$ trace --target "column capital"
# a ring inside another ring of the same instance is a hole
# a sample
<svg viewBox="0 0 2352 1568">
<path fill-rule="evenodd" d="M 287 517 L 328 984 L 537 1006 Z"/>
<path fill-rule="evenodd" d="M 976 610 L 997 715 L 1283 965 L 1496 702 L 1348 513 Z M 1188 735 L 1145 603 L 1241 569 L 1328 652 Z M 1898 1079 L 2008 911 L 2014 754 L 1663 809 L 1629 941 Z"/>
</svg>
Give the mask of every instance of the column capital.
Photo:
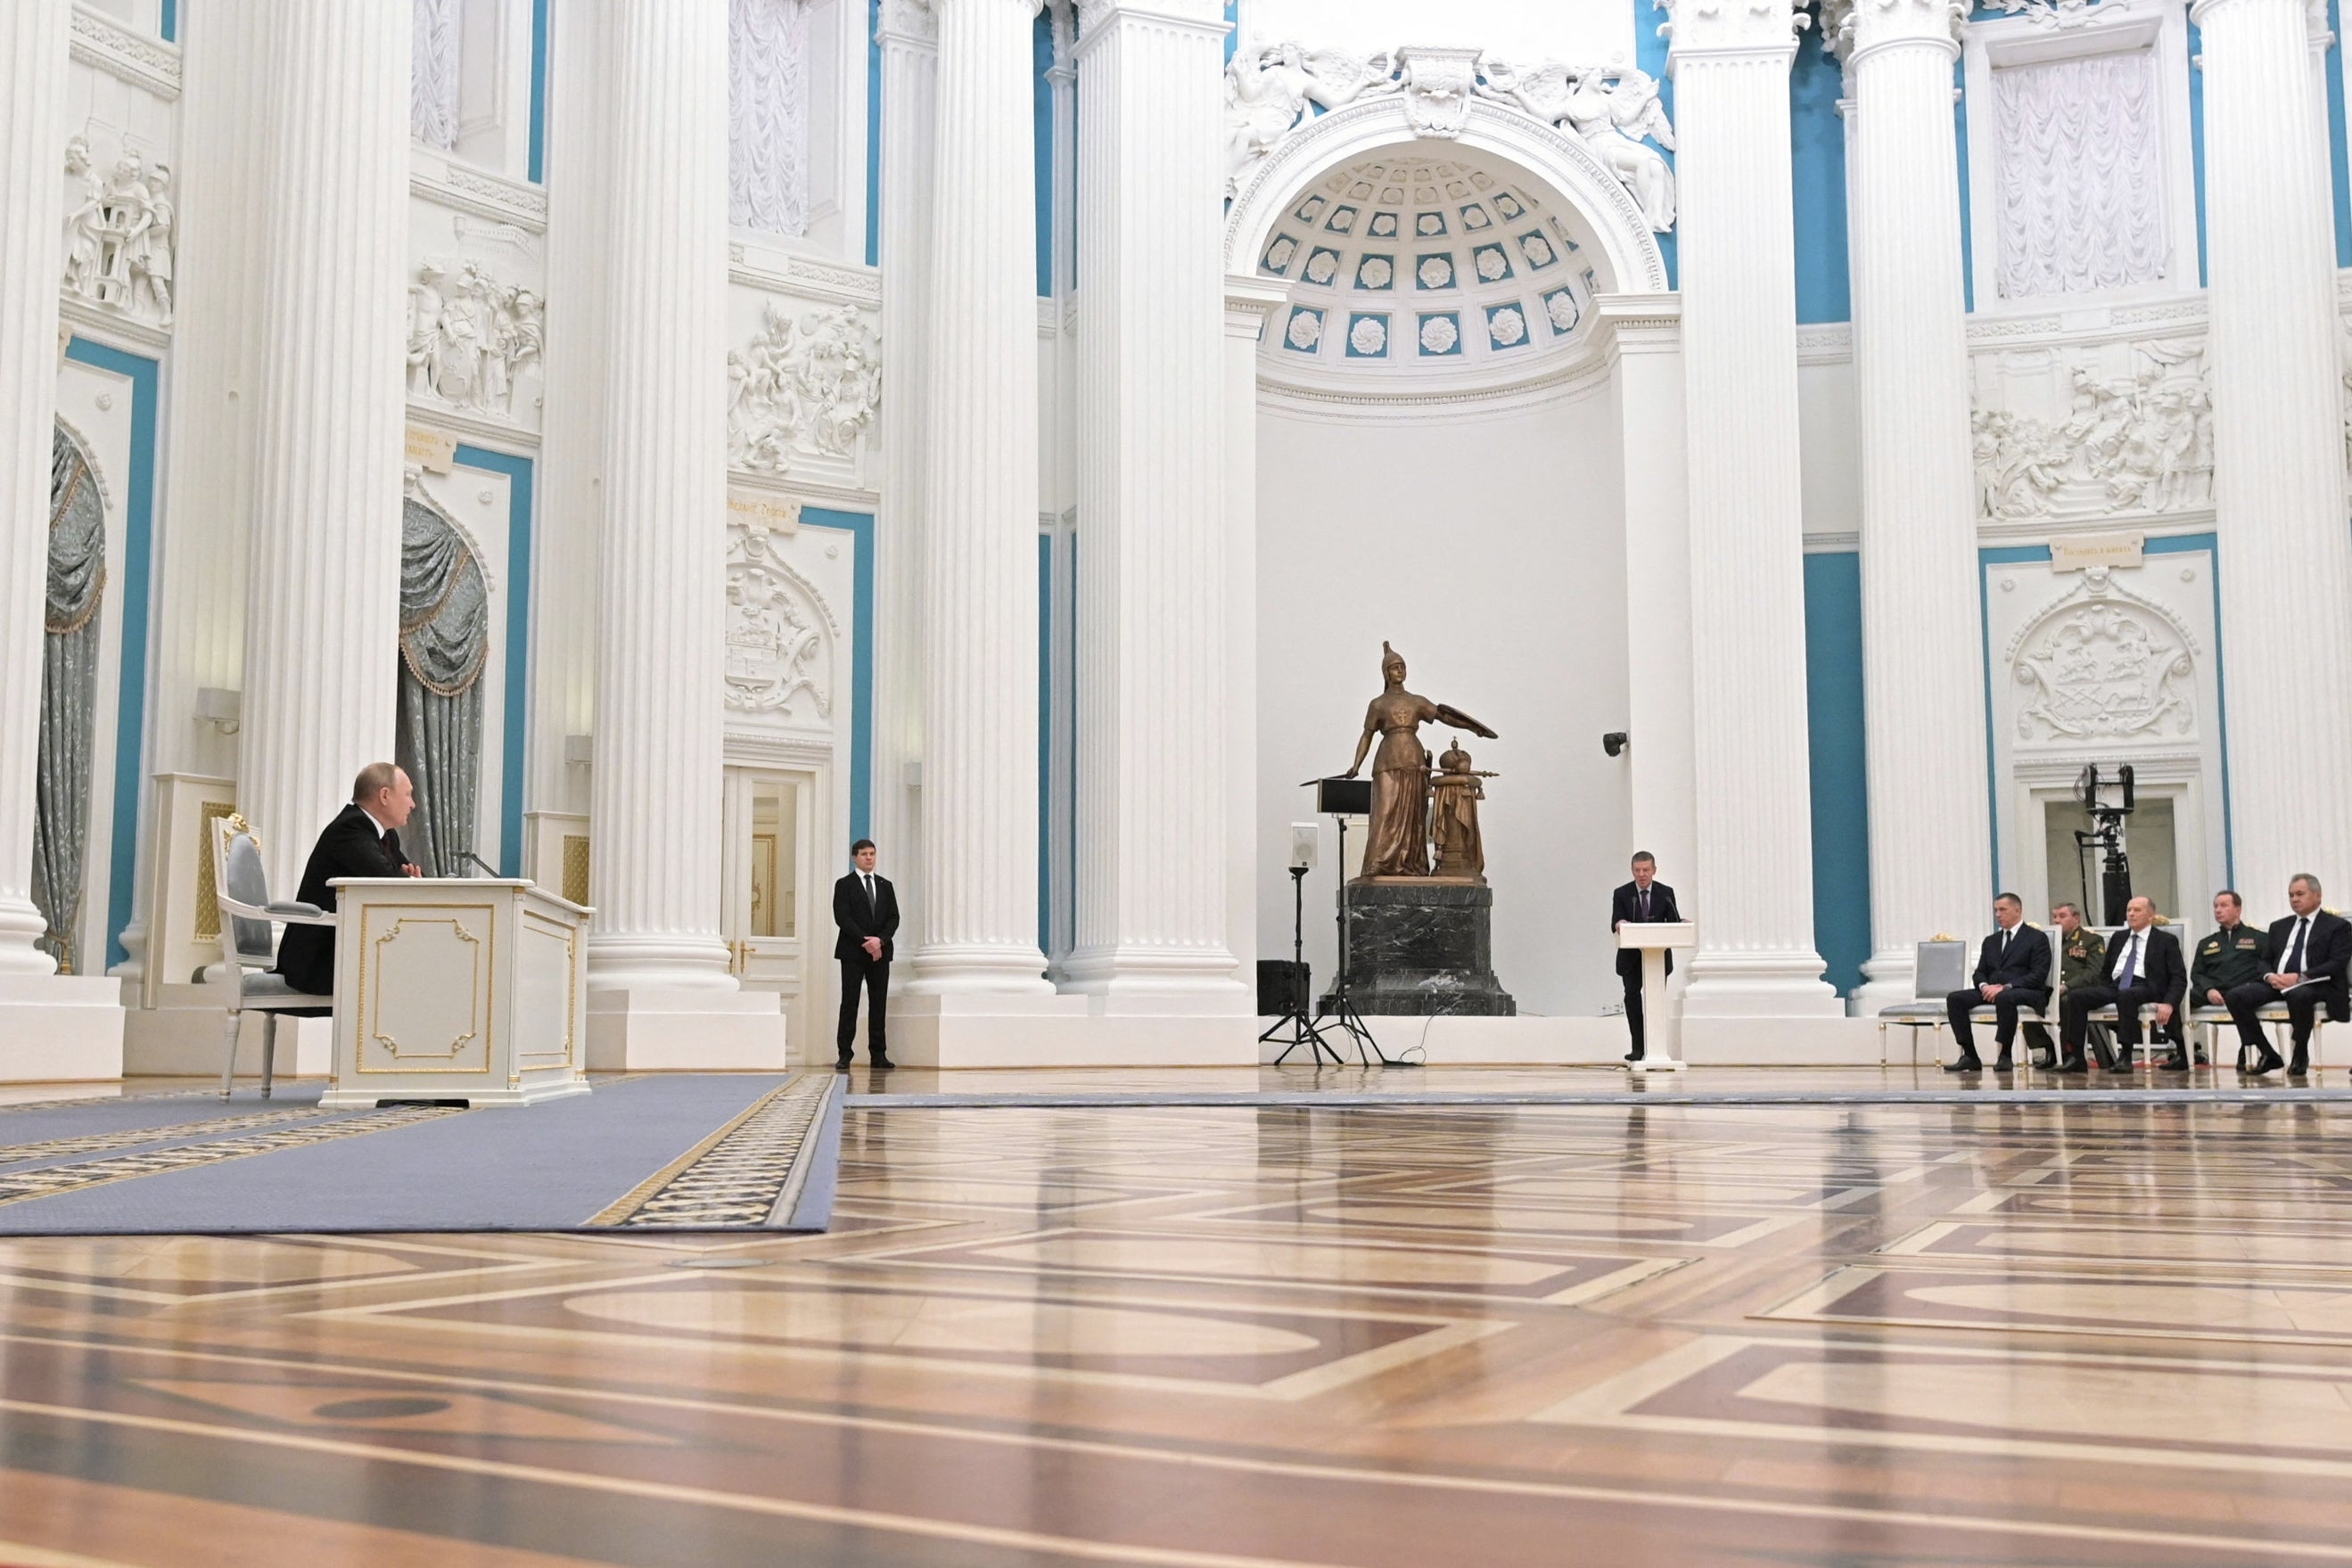
<svg viewBox="0 0 2352 1568">
<path fill-rule="evenodd" d="M 1668 12 L 1670 19 L 1659 26 L 1660 35 L 1671 40 L 1669 71 L 1681 59 L 1700 56 L 1793 55 L 1796 34 L 1811 24 L 1802 5 L 1783 0 L 1653 0 L 1653 8 Z"/>
<path fill-rule="evenodd" d="M 1113 19 L 1135 18 L 1166 26 L 1192 26 L 1222 33 L 1228 29 L 1220 0 L 1076 0 L 1078 33 L 1082 40 Z"/>
<path fill-rule="evenodd" d="M 2192 0 L 2189 12 L 2189 20 L 2201 29 L 2211 14 L 2225 9 L 2250 9 L 2264 4 L 2266 0 Z M 2307 31 L 2315 37 L 2328 33 L 2326 18 L 2327 0 L 2300 0 L 2305 13 Z M 2288 6 L 2295 5 L 2298 0 L 2268 0 L 2269 4 Z"/>
<path fill-rule="evenodd" d="M 1969 11 L 1963 0 L 1820 0 L 1824 48 L 1842 57 L 1850 68 L 1869 54 L 1883 48 L 1927 47 L 1956 57 L 1959 51 L 1958 28 Z"/>
<path fill-rule="evenodd" d="M 935 47 L 938 41 L 939 21 L 934 0 L 881 0 L 876 35 L 877 42 Z"/>
</svg>

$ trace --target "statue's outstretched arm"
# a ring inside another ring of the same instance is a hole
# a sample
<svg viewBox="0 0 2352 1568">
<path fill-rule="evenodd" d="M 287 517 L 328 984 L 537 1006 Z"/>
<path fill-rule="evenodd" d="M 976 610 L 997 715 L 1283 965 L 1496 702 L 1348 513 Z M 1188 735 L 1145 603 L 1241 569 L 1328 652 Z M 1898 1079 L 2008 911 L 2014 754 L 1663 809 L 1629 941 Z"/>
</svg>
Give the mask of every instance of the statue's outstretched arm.
<svg viewBox="0 0 2352 1568">
<path fill-rule="evenodd" d="M 1436 717 L 1439 722 L 1468 730 L 1484 738 L 1497 738 L 1496 732 L 1477 720 L 1447 705 L 1435 704 Z"/>
<path fill-rule="evenodd" d="M 1352 761 L 1344 777 L 1353 778 L 1358 776 L 1375 737 L 1379 733 L 1378 727 L 1368 717 L 1366 726 L 1361 735 Z"/>
</svg>

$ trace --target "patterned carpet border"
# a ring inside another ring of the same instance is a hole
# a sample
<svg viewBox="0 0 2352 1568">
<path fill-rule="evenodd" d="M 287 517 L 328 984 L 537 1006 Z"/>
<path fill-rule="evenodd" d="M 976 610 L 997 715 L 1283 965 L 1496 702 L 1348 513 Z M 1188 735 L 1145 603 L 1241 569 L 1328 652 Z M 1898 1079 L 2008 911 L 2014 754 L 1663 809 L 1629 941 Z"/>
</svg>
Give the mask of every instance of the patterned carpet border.
<svg viewBox="0 0 2352 1568">
<path fill-rule="evenodd" d="M 791 1222 L 795 1201 L 823 1142 L 811 1134 L 823 1126 L 827 1104 L 841 1090 L 841 1081 L 833 1074 L 803 1073 L 760 1098 L 735 1118 L 585 1223 L 588 1229 L 720 1229 L 782 1228 Z"/>
<path fill-rule="evenodd" d="M 1915 1104 L 1946 1105 L 2045 1104 L 2087 1105 L 2352 1103 L 2352 1089 L 2204 1089 L 1956 1090 L 1559 1092 L 1538 1091 L 1369 1092 L 1339 1091 L 899 1093 L 851 1093 L 845 1103 L 849 1111 L 969 1108 L 1090 1109 L 1134 1107 L 1292 1107 L 1316 1109 L 1423 1108 L 1453 1105 L 1618 1106 L 1644 1105 L 1748 1106 Z"/>
<path fill-rule="evenodd" d="M 152 1144 L 179 1143 L 333 1115 L 312 1103 L 232 1116 L 52 1138 L 21 1145 L 0 1145 L 0 1166 L 60 1161 L 77 1156 Z"/>
<path fill-rule="evenodd" d="M 258 1132 L 87 1162 L 0 1174 L 0 1207 L 159 1174 L 218 1164 L 401 1127 L 464 1113 L 453 1108 L 408 1105 L 337 1117 L 310 1125 Z"/>
</svg>

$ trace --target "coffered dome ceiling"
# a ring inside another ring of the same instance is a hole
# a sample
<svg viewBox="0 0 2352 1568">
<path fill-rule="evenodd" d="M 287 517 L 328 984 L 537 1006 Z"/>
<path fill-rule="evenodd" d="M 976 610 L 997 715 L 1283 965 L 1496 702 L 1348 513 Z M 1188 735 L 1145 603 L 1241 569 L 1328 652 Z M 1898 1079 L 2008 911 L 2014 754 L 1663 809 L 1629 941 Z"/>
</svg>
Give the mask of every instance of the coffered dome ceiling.
<svg viewBox="0 0 2352 1568">
<path fill-rule="evenodd" d="M 1445 381 L 1486 385 L 1517 380 L 1586 338 L 1597 280 L 1587 239 L 1572 214 L 1550 211 L 1526 183 L 1503 172 L 1452 159 L 1381 157 L 1335 171 L 1294 202 L 1269 235 L 1257 259 L 1259 274 L 1288 282 L 1288 298 L 1269 321 L 1261 352 L 1265 372 L 1282 381 L 1381 385 L 1383 378 L 1409 377 L 1423 389 Z"/>
</svg>

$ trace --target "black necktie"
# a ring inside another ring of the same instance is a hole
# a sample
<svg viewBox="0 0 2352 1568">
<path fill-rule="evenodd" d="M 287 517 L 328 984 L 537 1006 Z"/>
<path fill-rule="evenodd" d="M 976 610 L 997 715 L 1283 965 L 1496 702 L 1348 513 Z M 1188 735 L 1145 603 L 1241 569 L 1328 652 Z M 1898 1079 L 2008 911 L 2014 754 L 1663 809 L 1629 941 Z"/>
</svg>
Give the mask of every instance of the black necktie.
<svg viewBox="0 0 2352 1568">
<path fill-rule="evenodd" d="M 2000 957 L 2005 960 L 2006 955 L 2012 932 L 2005 927 L 2000 933 Z"/>
<path fill-rule="evenodd" d="M 870 915 L 878 913 L 878 906 L 877 903 L 873 880 L 870 873 L 861 873 L 861 879 Z"/>
<path fill-rule="evenodd" d="M 1638 890 L 1639 919 L 1643 922 L 1648 921 L 1650 909 L 1650 895 L 1647 888 Z"/>
<path fill-rule="evenodd" d="M 2305 932 L 2309 917 L 2300 917 L 2297 922 L 2294 936 L 2282 973 L 2300 975 L 2304 957 Z"/>
</svg>

